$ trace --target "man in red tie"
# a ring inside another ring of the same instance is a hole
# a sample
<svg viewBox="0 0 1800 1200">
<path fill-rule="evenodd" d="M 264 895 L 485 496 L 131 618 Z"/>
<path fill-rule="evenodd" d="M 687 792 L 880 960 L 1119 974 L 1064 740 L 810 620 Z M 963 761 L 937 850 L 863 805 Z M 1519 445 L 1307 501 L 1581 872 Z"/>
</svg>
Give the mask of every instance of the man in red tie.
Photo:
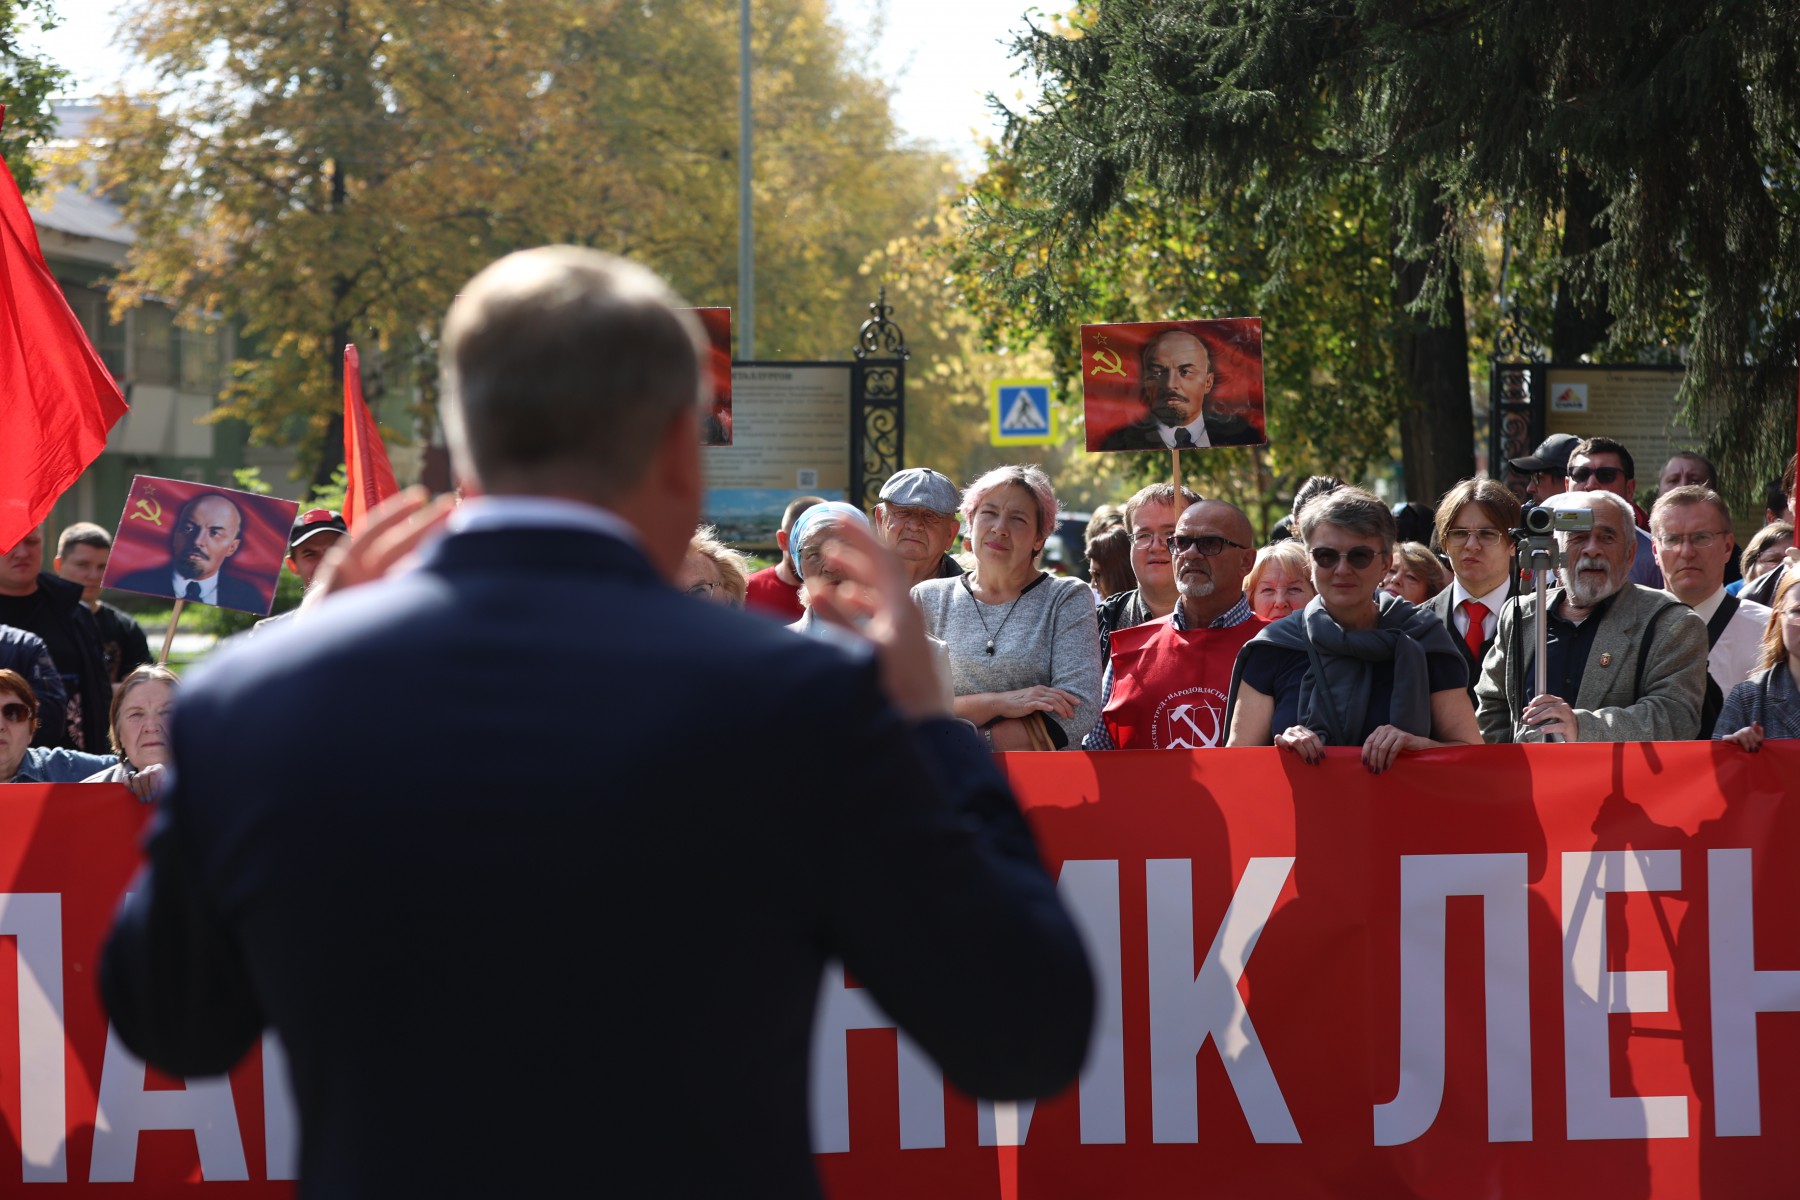
<svg viewBox="0 0 1800 1200">
<path fill-rule="evenodd" d="M 1449 557 L 1454 578 L 1446 588 L 1426 603 L 1458 639 L 1469 665 L 1469 691 L 1473 703 L 1475 681 L 1480 677 L 1482 661 L 1492 642 L 1502 606 L 1517 591 L 1517 574 L 1512 568 L 1513 543 L 1510 532 L 1519 525 L 1521 504 L 1509 489 L 1492 480 L 1464 480 L 1445 494 L 1436 511 L 1435 525 L 1438 544 Z"/>
</svg>

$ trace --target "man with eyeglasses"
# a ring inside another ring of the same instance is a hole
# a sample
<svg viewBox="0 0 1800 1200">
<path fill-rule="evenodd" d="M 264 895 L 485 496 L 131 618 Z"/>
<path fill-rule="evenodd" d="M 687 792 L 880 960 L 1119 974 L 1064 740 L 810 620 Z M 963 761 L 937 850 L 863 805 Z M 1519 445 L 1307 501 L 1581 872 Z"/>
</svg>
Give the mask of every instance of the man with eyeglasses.
<svg viewBox="0 0 1800 1200">
<path fill-rule="evenodd" d="M 1605 437 L 1592 437 L 1575 444 L 1570 456 L 1567 469 L 1568 489 L 1573 492 L 1606 491 L 1620 497 L 1630 505 L 1634 514 L 1634 532 L 1637 546 L 1630 577 L 1632 582 L 1647 587 L 1661 589 L 1664 585 L 1664 576 L 1658 565 L 1649 533 L 1643 527 L 1645 519 L 1634 503 L 1636 487 L 1634 462 L 1630 452 L 1621 442 Z"/>
<path fill-rule="evenodd" d="M 1768 606 L 1726 594 L 1724 567 L 1734 556 L 1735 546 L 1728 507 L 1718 493 L 1706 487 L 1680 486 L 1660 496 L 1652 509 L 1651 522 L 1655 552 L 1667 581 L 1667 591 L 1689 607 L 1706 623 L 1708 646 L 1708 680 L 1699 736 L 1709 737 L 1727 693 L 1757 670 L 1761 654 L 1761 644 L 1770 614 Z"/>
<path fill-rule="evenodd" d="M 1156 483 L 1139 490 L 1124 505 L 1125 527 L 1131 538 L 1130 560 L 1137 587 L 1113 595 L 1097 607 L 1103 664 L 1110 658 L 1110 634 L 1170 615 L 1176 605 L 1177 594 L 1173 564 L 1167 545 L 1182 512 L 1202 498 L 1188 488 L 1182 487 L 1179 506 L 1173 483 Z"/>
<path fill-rule="evenodd" d="M 1239 650 L 1267 623 L 1252 615 L 1242 584 L 1255 560 L 1254 533 L 1244 512 L 1228 502 L 1213 500 L 1193 503 L 1182 514 L 1167 541 L 1179 598 L 1169 615 L 1114 634 L 1112 655 L 1102 681 L 1102 714 L 1083 742 L 1084 749 L 1197 749 L 1224 745 L 1227 732 L 1224 721 L 1231 674 Z"/>
<path fill-rule="evenodd" d="M 1513 530 L 1519 526 L 1521 505 L 1507 487 L 1492 480 L 1466 480 L 1453 487 L 1441 500 L 1435 514 L 1436 539 L 1451 563 L 1453 581 L 1423 606 L 1440 618 L 1454 637 L 1468 668 L 1470 701 L 1475 702 L 1474 683 L 1480 676 L 1482 662 L 1493 642 L 1503 607 L 1518 591 L 1518 575 L 1513 569 Z"/>
<path fill-rule="evenodd" d="M 1633 584 L 1628 576 L 1637 547 L 1632 507 L 1613 492 L 1589 490 L 1556 497 L 1549 508 L 1591 510 L 1593 528 L 1556 534 L 1565 561 L 1559 585 L 1547 591 L 1546 692 L 1536 693 L 1536 596 L 1526 592 L 1505 606 L 1477 685 L 1478 723 L 1487 743 L 1527 742 L 1553 733 L 1568 741 L 1610 742 L 1693 739 L 1699 731 L 1706 676 L 1706 633 L 1704 623 L 1689 608 L 1660 591 Z"/>
</svg>

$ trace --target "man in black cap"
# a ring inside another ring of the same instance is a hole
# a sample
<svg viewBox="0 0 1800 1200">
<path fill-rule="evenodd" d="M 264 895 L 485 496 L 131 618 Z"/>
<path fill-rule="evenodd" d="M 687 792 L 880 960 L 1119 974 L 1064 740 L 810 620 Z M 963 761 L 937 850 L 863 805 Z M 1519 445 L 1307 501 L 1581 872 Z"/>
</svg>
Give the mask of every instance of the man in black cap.
<svg viewBox="0 0 1800 1200">
<path fill-rule="evenodd" d="M 963 575 L 963 569 L 947 554 L 959 528 L 960 494 L 950 478 L 928 468 L 910 468 L 895 473 L 882 487 L 872 523 L 882 541 L 902 560 L 911 585 L 933 578 L 947 578 Z"/>
<path fill-rule="evenodd" d="M 302 582 L 304 592 L 312 589 L 316 574 L 328 551 L 340 541 L 349 539 L 348 525 L 340 512 L 323 508 L 315 508 L 299 513 L 291 527 L 286 564 Z M 253 627 L 252 633 L 292 617 L 300 610 L 296 608 L 260 621 Z"/>
<path fill-rule="evenodd" d="M 1572 434 L 1554 434 L 1544 440 L 1531 455 L 1509 460 L 1508 465 L 1511 469 L 1527 477 L 1526 491 L 1530 504 L 1541 504 L 1551 496 L 1560 494 L 1567 490 L 1566 474 L 1570 456 L 1581 440 Z"/>
</svg>

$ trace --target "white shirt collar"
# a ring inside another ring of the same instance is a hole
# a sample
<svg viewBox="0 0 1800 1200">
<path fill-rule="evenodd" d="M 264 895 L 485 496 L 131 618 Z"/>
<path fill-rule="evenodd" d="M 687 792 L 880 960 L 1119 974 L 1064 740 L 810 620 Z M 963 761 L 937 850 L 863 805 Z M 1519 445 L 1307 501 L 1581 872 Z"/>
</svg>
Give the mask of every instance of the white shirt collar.
<svg viewBox="0 0 1800 1200">
<path fill-rule="evenodd" d="M 449 532 L 473 532 L 520 528 L 568 528 L 594 532 L 620 539 L 635 547 L 641 546 L 641 538 L 634 526 L 614 512 L 591 504 L 560 498 L 514 495 L 478 496 L 460 504 L 447 519 Z"/>
<path fill-rule="evenodd" d="M 1453 612 L 1460 611 L 1462 605 L 1466 600 L 1473 599 L 1484 606 L 1490 615 L 1497 615 L 1503 607 L 1508 597 L 1510 581 L 1503 578 L 1500 585 L 1485 595 L 1475 596 L 1467 590 L 1460 579 L 1454 579 L 1451 608 Z"/>
<path fill-rule="evenodd" d="M 1703 622 L 1710 622 L 1722 603 L 1726 593 L 1725 589 L 1722 584 L 1719 589 L 1704 601 L 1692 606 L 1692 610 L 1700 617 Z"/>
<path fill-rule="evenodd" d="M 1175 438 L 1176 428 L 1186 428 L 1193 440 L 1192 448 L 1210 447 L 1210 443 L 1205 426 L 1204 413 L 1183 427 L 1170 427 L 1158 421 L 1157 430 L 1165 446 L 1172 449 L 1176 448 Z"/>
<path fill-rule="evenodd" d="M 198 602 L 216 606 L 219 581 L 219 575 L 216 571 L 211 577 L 204 579 L 191 579 L 172 570 L 172 595 L 178 599 L 185 599 L 188 585 L 196 582 L 201 590 Z"/>
</svg>

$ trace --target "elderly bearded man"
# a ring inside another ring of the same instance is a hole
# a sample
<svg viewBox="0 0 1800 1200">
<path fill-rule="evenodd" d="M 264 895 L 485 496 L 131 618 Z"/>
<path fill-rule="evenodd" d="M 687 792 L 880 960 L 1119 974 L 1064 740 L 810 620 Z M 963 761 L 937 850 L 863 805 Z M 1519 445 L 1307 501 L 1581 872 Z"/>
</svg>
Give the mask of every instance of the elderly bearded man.
<svg viewBox="0 0 1800 1200">
<path fill-rule="evenodd" d="M 1593 529 L 1557 534 L 1565 560 L 1561 575 L 1565 585 L 1549 589 L 1546 693 L 1534 694 L 1536 595 L 1526 594 L 1506 604 L 1477 686 L 1478 722 L 1486 743 L 1541 740 L 1540 734 L 1555 733 L 1570 741 L 1686 740 L 1698 736 L 1706 675 L 1706 629 L 1691 609 L 1662 592 L 1629 582 L 1637 544 L 1632 508 L 1623 498 L 1609 491 L 1585 491 L 1554 497 L 1550 508 L 1591 510 Z"/>
</svg>

